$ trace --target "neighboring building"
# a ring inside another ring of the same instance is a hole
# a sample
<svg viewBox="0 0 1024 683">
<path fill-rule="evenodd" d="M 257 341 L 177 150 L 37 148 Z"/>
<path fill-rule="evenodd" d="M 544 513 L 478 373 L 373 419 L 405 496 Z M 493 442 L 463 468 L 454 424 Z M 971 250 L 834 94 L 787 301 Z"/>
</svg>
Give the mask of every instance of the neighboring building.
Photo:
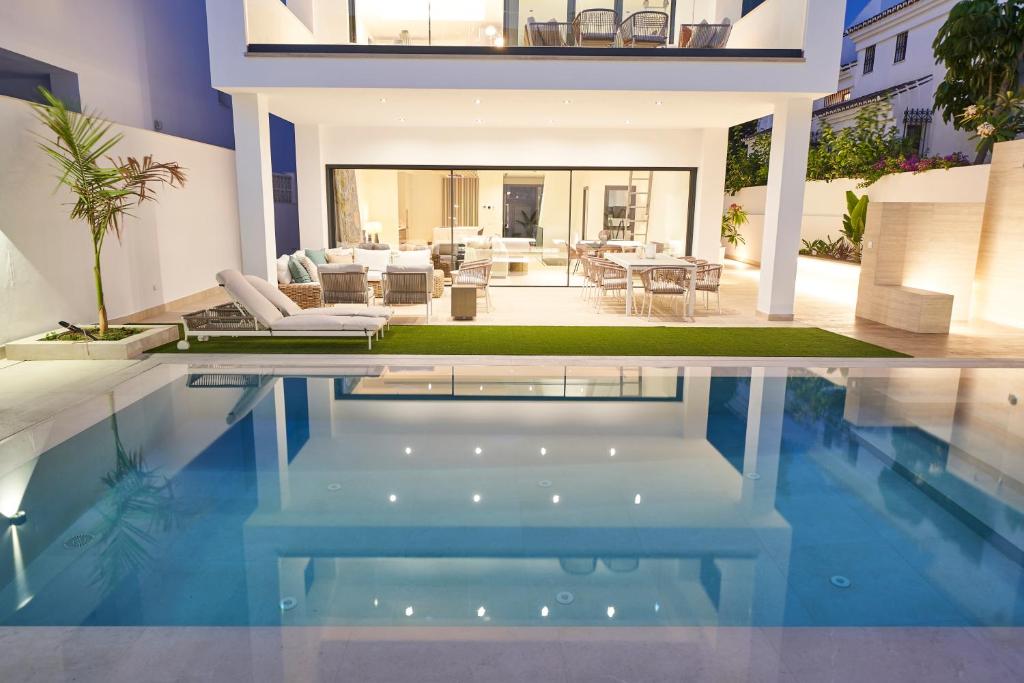
<svg viewBox="0 0 1024 683">
<path fill-rule="evenodd" d="M 45 85 L 75 107 L 84 106 L 116 123 L 230 148 L 233 144 L 230 98 L 210 87 L 204 0 L 177 0 L 172 3 L 129 0 L 99 0 L 95 2 L 37 1 L 18 0 L 0 3 L 0 96 L 36 99 L 36 86 Z"/>
<path fill-rule="evenodd" d="M 839 90 L 815 104 L 815 116 L 818 121 L 827 121 L 836 130 L 853 124 L 860 108 L 869 103 L 885 101 L 891 105 L 894 123 L 904 137 L 911 141 L 921 155 L 947 155 L 958 151 L 973 157 L 975 144 L 967 134 L 942 121 L 941 114 L 932 111 L 936 87 L 945 78 L 945 68 L 935 62 L 932 46 L 937 34 L 957 0 L 871 0 L 846 30 L 842 65 L 839 74 Z"/>
<path fill-rule="evenodd" d="M 280 249 L 275 237 L 269 114 L 295 123 L 300 247 L 319 248 L 371 238 L 398 247 L 426 246 L 448 267 L 474 255 L 493 259 L 498 284 L 565 286 L 573 284 L 571 245 L 604 232 L 639 242 L 659 241 L 676 250 L 718 261 L 728 127 L 773 113 L 781 123 L 775 130 L 758 311 L 772 318 L 792 318 L 799 229 L 813 102 L 836 90 L 844 1 L 829 0 L 436 0 L 432 3 L 323 0 L 207 0 L 213 85 L 233 97 L 243 264 L 247 272 L 273 278 Z M 667 47 L 611 47 L 615 29 L 592 28 L 577 42 L 571 23 L 582 11 L 611 6 L 626 23 L 638 11 L 662 11 L 667 19 Z"/>
</svg>

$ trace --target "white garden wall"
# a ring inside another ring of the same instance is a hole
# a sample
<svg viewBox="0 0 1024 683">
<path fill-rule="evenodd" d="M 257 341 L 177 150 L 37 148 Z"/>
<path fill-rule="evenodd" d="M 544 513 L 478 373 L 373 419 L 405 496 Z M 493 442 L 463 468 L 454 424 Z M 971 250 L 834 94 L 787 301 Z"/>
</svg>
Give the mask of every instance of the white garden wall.
<svg viewBox="0 0 1024 683">
<path fill-rule="evenodd" d="M 223 148 L 140 129 L 117 126 L 125 137 L 115 151 L 119 156 L 152 154 L 157 160 L 179 162 L 188 169 L 188 186 L 161 192 L 159 202 L 146 204 L 128 224 L 121 244 L 111 235 L 102 254 L 107 311 L 112 319 L 164 304 L 215 286 L 214 275 L 220 269 L 240 266 L 239 230 L 233 152 Z M 57 192 L 52 164 L 37 147 L 32 132 L 43 132 L 24 101 L 0 97 L 0 344 L 53 327 L 58 320 L 95 321 L 95 301 L 91 267 L 91 246 L 86 226 L 68 219 L 70 194 L 62 189 Z"/>
<path fill-rule="evenodd" d="M 834 239 L 841 235 L 842 218 L 846 210 L 845 192 L 850 189 L 858 195 L 867 194 L 875 202 L 985 203 L 990 165 L 978 165 L 916 174 L 906 173 L 887 176 L 867 188 L 857 188 L 857 180 L 843 179 L 830 182 L 811 181 L 806 184 L 803 220 L 801 227 L 801 238 L 809 241 L 830 236 Z M 730 258 L 754 264 L 760 263 L 766 192 L 766 186 L 744 188 L 735 195 L 726 194 L 723 207 L 727 208 L 732 203 L 740 204 L 750 214 L 750 223 L 741 230 L 747 242 L 737 248 L 729 247 L 727 254 Z"/>
</svg>

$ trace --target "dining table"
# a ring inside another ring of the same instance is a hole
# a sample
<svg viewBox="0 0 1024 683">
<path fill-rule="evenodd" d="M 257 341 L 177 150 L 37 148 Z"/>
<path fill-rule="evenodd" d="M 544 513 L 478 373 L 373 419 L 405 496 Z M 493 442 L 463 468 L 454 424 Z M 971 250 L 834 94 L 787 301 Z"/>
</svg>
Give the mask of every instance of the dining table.
<svg viewBox="0 0 1024 683">
<path fill-rule="evenodd" d="M 640 271 L 655 268 L 676 268 L 690 270 L 690 285 L 687 297 L 686 312 L 687 318 L 693 319 L 695 312 L 696 293 L 695 280 L 697 265 L 688 261 L 663 254 L 657 254 L 653 257 L 649 258 L 630 252 L 608 253 L 603 258 L 622 267 L 626 270 L 626 316 L 633 316 L 633 294 L 635 274 Z"/>
</svg>

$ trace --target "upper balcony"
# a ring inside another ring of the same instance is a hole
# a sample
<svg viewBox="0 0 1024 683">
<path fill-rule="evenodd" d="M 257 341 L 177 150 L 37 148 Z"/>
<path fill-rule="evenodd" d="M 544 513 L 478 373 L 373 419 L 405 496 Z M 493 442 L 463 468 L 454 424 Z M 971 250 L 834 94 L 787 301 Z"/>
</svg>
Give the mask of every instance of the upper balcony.
<svg viewBox="0 0 1024 683">
<path fill-rule="evenodd" d="M 536 54 L 538 50 L 557 55 L 626 56 L 723 56 L 765 58 L 798 58 L 803 56 L 803 15 L 780 11 L 784 6 L 806 4 L 771 0 L 743 15 L 743 0 L 386 0 L 287 0 L 245 0 L 249 52 L 412 54 Z M 601 54 L 601 49 L 619 49 L 627 52 Z"/>
<path fill-rule="evenodd" d="M 751 0 L 386 0 L 207 0 L 214 85 L 221 87 L 483 87 L 517 89 L 577 87 L 583 89 L 652 89 L 763 90 L 787 92 L 834 92 L 844 0 L 764 0 L 746 12 Z M 583 78 L 577 83 L 546 83 L 549 67 L 557 62 L 578 66 L 554 67 L 578 78 L 583 74 L 599 75 L 599 71 L 578 63 L 629 64 L 631 71 L 605 70 L 604 78 Z M 289 80 L 269 75 L 285 73 L 279 66 L 251 66 L 255 58 L 301 61 L 305 66 Z M 490 81 L 459 85 L 456 63 L 488 64 L 467 77 L 483 76 Z M 313 57 L 343 60 L 351 68 L 340 71 Z M 687 65 L 731 64 L 732 78 L 722 66 L 705 66 L 699 70 Z M 777 67 L 791 64 L 788 79 Z M 808 70 L 827 74 L 824 79 L 812 77 Z M 373 83 L 364 77 L 372 71 Z"/>
</svg>

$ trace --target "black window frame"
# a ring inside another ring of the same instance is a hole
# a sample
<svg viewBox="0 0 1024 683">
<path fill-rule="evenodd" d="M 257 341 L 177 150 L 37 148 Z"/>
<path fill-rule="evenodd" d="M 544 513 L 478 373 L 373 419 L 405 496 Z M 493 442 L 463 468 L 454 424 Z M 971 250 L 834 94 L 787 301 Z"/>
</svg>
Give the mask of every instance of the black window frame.
<svg viewBox="0 0 1024 683">
<path fill-rule="evenodd" d="M 863 71 L 863 75 L 871 74 L 874 70 L 874 66 L 876 53 L 876 45 L 872 45 L 865 48 Z"/>
<path fill-rule="evenodd" d="M 900 63 L 906 60 L 908 41 L 908 31 L 903 31 L 896 36 L 896 46 L 894 56 L 894 64 Z"/>
</svg>

